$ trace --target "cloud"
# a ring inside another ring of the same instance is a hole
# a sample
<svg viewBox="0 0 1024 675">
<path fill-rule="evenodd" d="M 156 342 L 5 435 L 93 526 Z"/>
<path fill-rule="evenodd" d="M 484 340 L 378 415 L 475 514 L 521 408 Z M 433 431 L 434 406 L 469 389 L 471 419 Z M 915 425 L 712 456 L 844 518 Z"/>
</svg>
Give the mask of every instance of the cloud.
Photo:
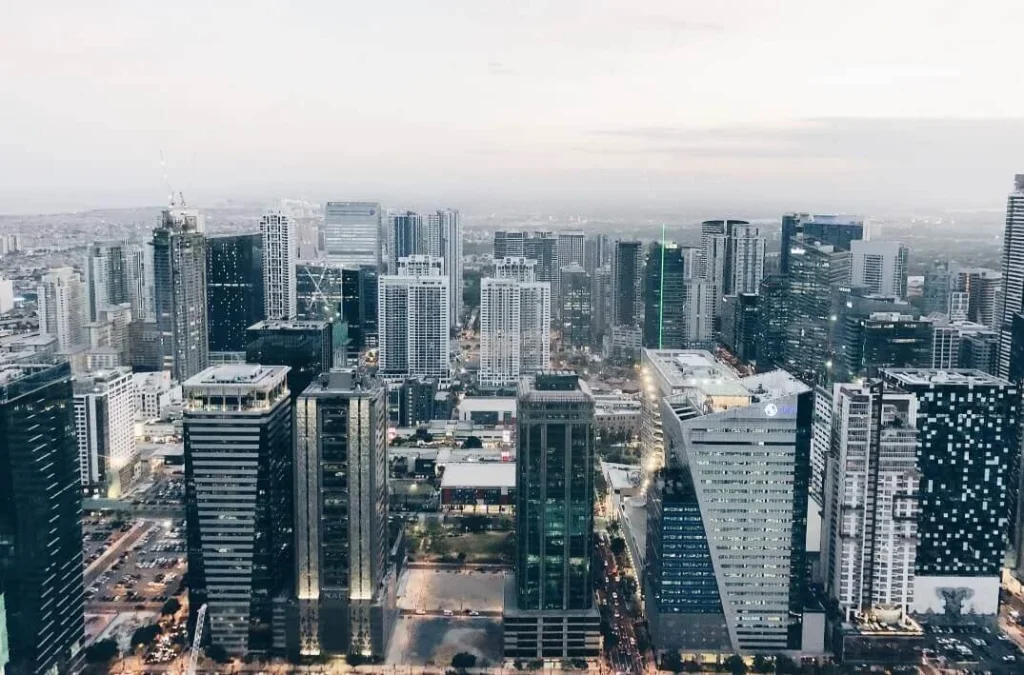
<svg viewBox="0 0 1024 675">
<path fill-rule="evenodd" d="M 962 75 L 959 70 L 954 69 L 904 65 L 883 65 L 881 66 L 861 66 L 848 68 L 841 72 L 823 75 L 812 79 L 812 83 L 829 85 L 850 86 L 863 85 L 867 86 L 896 84 L 914 80 L 941 80 L 958 78 Z"/>
<path fill-rule="evenodd" d="M 715 22 L 684 19 L 665 15 L 642 15 L 636 18 L 637 21 L 649 27 L 660 28 L 677 32 L 723 32 L 725 29 L 725 25 Z"/>
<path fill-rule="evenodd" d="M 496 76 L 509 76 L 517 74 L 514 70 L 510 68 L 500 61 L 492 59 L 488 63 L 488 74 Z"/>
</svg>

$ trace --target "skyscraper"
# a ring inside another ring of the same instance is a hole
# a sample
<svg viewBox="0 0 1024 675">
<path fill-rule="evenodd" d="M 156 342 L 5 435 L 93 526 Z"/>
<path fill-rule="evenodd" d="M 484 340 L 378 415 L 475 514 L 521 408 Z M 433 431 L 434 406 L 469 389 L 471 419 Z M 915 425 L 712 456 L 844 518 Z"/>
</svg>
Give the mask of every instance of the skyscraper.
<svg viewBox="0 0 1024 675">
<path fill-rule="evenodd" d="M 907 294 L 906 290 L 908 269 L 908 248 L 902 242 L 853 240 L 851 244 L 852 270 L 851 285 L 864 287 L 874 294 L 903 299 Z"/>
<path fill-rule="evenodd" d="M 265 318 L 263 258 L 263 236 L 258 234 L 212 236 L 207 239 L 207 318 L 209 330 L 209 348 L 211 352 L 239 352 L 245 349 L 247 328 Z"/>
<path fill-rule="evenodd" d="M 88 300 L 88 321 L 97 321 L 99 311 L 107 307 L 131 302 L 131 294 L 130 269 L 127 246 L 125 242 L 104 242 L 91 245 L 87 253 L 85 264 L 85 272 Z"/>
<path fill-rule="evenodd" d="M 384 378 L 433 377 L 446 380 L 450 377 L 449 344 L 449 279 L 443 272 L 443 264 L 440 260 L 426 256 L 415 256 L 399 262 L 399 274 L 380 276 L 378 286 L 378 322 L 379 372 Z"/>
<path fill-rule="evenodd" d="M 263 214 L 260 221 L 260 230 L 262 239 L 263 257 L 262 265 L 264 293 L 264 313 L 266 318 L 282 320 L 295 318 L 296 310 L 296 242 L 295 223 L 289 216 L 280 212 Z"/>
<path fill-rule="evenodd" d="M 559 270 L 570 265 L 575 264 L 583 266 L 585 258 L 585 233 L 581 231 L 572 231 L 570 232 L 559 232 L 557 235 L 557 255 Z"/>
<path fill-rule="evenodd" d="M 850 283 L 850 253 L 831 246 L 799 238 L 793 241 L 789 254 L 789 266 L 785 281 L 786 317 L 785 368 L 806 382 L 831 381 L 834 363 L 832 296 L 833 288 Z"/>
<path fill-rule="evenodd" d="M 823 523 L 822 566 L 829 596 L 837 605 L 845 621 L 881 619 L 885 623 L 894 623 L 890 617 L 908 614 L 913 596 L 919 513 L 918 496 L 921 479 L 917 457 L 917 398 L 912 394 L 887 391 L 881 381 L 875 380 L 860 385 L 836 384 L 832 398 L 834 427 L 827 465 Z"/>
<path fill-rule="evenodd" d="M 645 301 L 643 339 L 644 347 L 680 349 L 686 347 L 686 328 L 685 283 L 688 272 L 683 254 L 684 250 L 676 244 L 663 242 L 651 243 L 645 274 Z"/>
<path fill-rule="evenodd" d="M 997 271 L 984 268 L 961 268 L 954 271 L 951 276 L 950 314 L 952 320 L 954 311 L 952 306 L 958 296 L 967 300 L 966 320 L 986 325 L 994 329 L 998 328 L 1000 321 L 1000 295 L 1002 284 L 1002 275 Z"/>
<path fill-rule="evenodd" d="M 592 343 L 591 335 L 592 306 L 591 301 L 592 281 L 582 266 L 574 264 L 562 268 L 560 275 L 561 281 L 560 325 L 562 345 L 569 348 L 581 349 L 590 347 Z"/>
<path fill-rule="evenodd" d="M 500 279 L 508 279 L 523 282 L 529 282 L 536 281 L 536 275 L 537 261 L 521 257 L 506 257 L 504 258 L 495 260 L 495 278 Z"/>
<path fill-rule="evenodd" d="M 130 368 L 123 367 L 105 371 L 100 371 L 76 378 L 74 382 L 74 402 L 75 424 L 81 482 L 84 491 L 91 496 L 117 498 L 134 486 L 137 475 L 137 458 L 135 432 L 136 391 Z"/>
<path fill-rule="evenodd" d="M 571 372 L 545 372 L 520 382 L 518 394 L 518 443 L 516 515 L 517 559 L 514 574 L 509 577 L 503 616 L 506 657 L 563 658 L 596 656 L 600 647 L 600 616 L 594 608 L 594 592 L 590 564 L 593 548 L 593 470 L 594 400 L 587 384 Z"/>
<path fill-rule="evenodd" d="M 934 313 L 949 314 L 949 299 L 952 281 L 948 263 L 943 261 L 935 261 L 926 271 L 924 275 L 924 282 L 922 311 L 926 314 Z"/>
<path fill-rule="evenodd" d="M 558 286 L 560 268 L 558 262 L 558 241 L 557 237 L 547 232 L 533 233 L 523 241 L 523 257 L 537 261 L 536 271 L 536 281 L 549 283 L 554 294 Z"/>
<path fill-rule="evenodd" d="M 444 262 L 444 269 L 449 278 L 450 319 L 452 328 L 457 325 L 460 317 L 463 298 L 463 235 L 460 215 L 458 210 L 444 209 L 425 215 L 426 243 L 425 254 L 442 258 Z"/>
<path fill-rule="evenodd" d="M 642 242 L 634 240 L 616 241 L 612 262 L 611 315 L 611 322 L 613 326 L 639 327 L 643 324 L 644 310 L 642 295 L 644 255 Z"/>
<path fill-rule="evenodd" d="M 1020 388 L 1005 380 L 973 370 L 890 369 L 882 372 L 883 381 L 893 387 L 916 396 L 918 404 L 916 424 L 919 434 L 917 454 L 921 476 L 919 531 L 912 610 L 916 612 L 947 611 L 993 615 L 998 610 L 1001 569 L 1009 538 L 1019 546 L 1019 529 L 1017 500 L 1020 445 Z"/>
<path fill-rule="evenodd" d="M 521 257 L 525 255 L 523 243 L 527 235 L 520 231 L 496 231 L 494 234 L 494 244 L 493 259 L 498 260 L 508 257 Z"/>
<path fill-rule="evenodd" d="M 324 208 L 324 248 L 327 258 L 331 261 L 353 266 L 369 265 L 379 269 L 381 264 L 381 236 L 382 220 L 380 203 L 366 202 L 336 202 L 328 201 Z"/>
<path fill-rule="evenodd" d="M 794 239 L 802 233 L 808 241 L 816 241 L 824 245 L 831 245 L 838 251 L 850 251 L 852 241 L 864 238 L 864 220 L 861 216 L 812 214 L 802 213 L 789 213 L 782 216 L 781 237 L 780 274 L 788 273 Z"/>
<path fill-rule="evenodd" d="M 741 220 L 715 220 L 702 222 L 702 241 L 701 272 L 691 276 L 701 276 L 715 286 L 714 293 L 716 298 L 741 293 L 756 293 L 764 274 L 765 240 L 760 234 L 759 228 Z M 720 311 L 721 301 L 716 299 L 716 316 Z"/>
<path fill-rule="evenodd" d="M 801 648 L 806 594 L 805 575 L 810 436 L 813 403 L 811 390 L 783 370 L 743 377 L 706 351 L 645 350 L 645 363 L 664 384 L 659 388 L 666 471 L 653 474 L 648 490 L 646 592 L 647 614 L 656 650 L 672 650 L 769 653 Z"/>
<path fill-rule="evenodd" d="M 931 321 L 896 312 L 873 312 L 866 316 L 844 315 L 840 334 L 836 339 L 836 354 L 834 360 L 834 368 L 839 378 L 848 381 L 863 377 L 876 377 L 881 368 L 927 367 L 931 365 L 934 333 Z"/>
<path fill-rule="evenodd" d="M 334 353 L 333 324 L 323 321 L 279 321 L 267 320 L 253 325 L 247 330 L 246 363 L 270 366 L 288 366 L 287 384 L 294 401 L 320 374 L 330 370 L 334 365 Z"/>
<path fill-rule="evenodd" d="M 316 320 L 332 322 L 336 364 L 340 364 L 342 359 L 357 360 L 362 350 L 376 345 L 377 325 L 377 270 L 372 267 L 349 268 L 336 263 L 316 260 L 312 261 L 300 261 L 297 266 L 297 318 L 301 320 Z"/>
<path fill-rule="evenodd" d="M 390 540 L 388 521 L 387 407 L 384 385 L 360 371 L 344 370 L 326 373 L 300 395 L 296 410 L 296 542 L 298 573 L 296 591 L 299 604 L 299 650 L 302 655 L 336 654 L 384 655 L 395 618 L 395 570 L 389 562 Z"/>
<path fill-rule="evenodd" d="M 153 251 L 151 246 L 135 246 L 130 249 L 128 258 L 129 293 L 133 321 L 140 322 L 149 321 L 155 319 L 153 308 Z"/>
<path fill-rule="evenodd" d="M 38 675 L 71 672 L 73 655 L 80 650 L 84 637 L 84 605 L 80 478 L 74 426 L 70 364 L 65 363 L 23 365 L 8 363 L 0 367 L 0 543 L 0 586 L 3 590 L 10 645 L 9 673 Z"/>
<path fill-rule="evenodd" d="M 233 655 L 263 654 L 286 647 L 274 642 L 275 624 L 284 624 L 284 599 L 290 595 L 294 561 L 292 479 L 292 413 L 289 403 L 286 366 L 226 365 L 210 367 L 183 383 L 186 512 L 190 610 L 194 618 L 200 607 L 206 603 L 210 641 Z"/>
<path fill-rule="evenodd" d="M 68 351 L 85 344 L 84 326 L 87 314 L 85 288 L 78 273 L 68 266 L 54 269 L 43 275 L 38 290 L 40 332 L 55 336 L 59 351 Z"/>
<path fill-rule="evenodd" d="M 208 350 L 206 268 L 206 240 L 203 234 L 203 220 L 198 212 L 181 209 L 169 209 L 162 212 L 160 225 L 153 233 L 154 291 L 154 310 L 157 330 L 161 333 L 161 347 L 165 365 L 169 362 L 173 378 L 182 382 L 206 367 L 209 359 Z"/>
<path fill-rule="evenodd" d="M 397 267 L 399 259 L 419 255 L 426 255 L 426 235 L 422 215 L 411 211 L 397 213 L 389 213 L 387 217 L 388 273 L 393 275 L 397 273 Z"/>
<path fill-rule="evenodd" d="M 1024 174 L 1017 174 L 1015 178 L 1014 191 L 1008 196 L 1003 248 L 1002 269 L 1003 288 L 1001 308 L 999 312 L 1000 320 L 999 376 L 1005 379 L 1010 376 L 1011 363 L 1013 315 L 1024 312 Z"/>
<path fill-rule="evenodd" d="M 517 281 L 512 278 L 484 278 L 481 283 L 481 306 L 480 315 L 481 337 L 481 355 L 480 382 L 488 386 L 503 386 L 517 383 L 522 375 L 548 369 L 550 361 L 551 290 L 547 282 Z"/>
</svg>

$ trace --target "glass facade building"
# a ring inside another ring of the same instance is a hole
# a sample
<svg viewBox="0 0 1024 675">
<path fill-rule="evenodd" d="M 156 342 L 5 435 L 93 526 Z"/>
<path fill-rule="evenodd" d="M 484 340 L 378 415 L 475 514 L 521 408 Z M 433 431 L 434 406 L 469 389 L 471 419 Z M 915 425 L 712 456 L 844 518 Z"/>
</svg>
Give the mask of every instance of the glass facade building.
<svg viewBox="0 0 1024 675">
<path fill-rule="evenodd" d="M 297 264 L 297 319 L 307 321 L 324 321 L 334 324 L 333 333 L 336 362 L 345 359 L 356 360 L 363 350 L 377 345 L 377 270 L 372 267 L 351 268 L 328 262 L 306 261 Z"/>
<path fill-rule="evenodd" d="M 251 234 L 218 236 L 207 238 L 207 319 L 209 330 L 209 350 L 215 352 L 240 352 L 245 350 L 247 329 L 264 318 L 264 286 L 262 266 L 263 247 L 261 234 Z"/>
<path fill-rule="evenodd" d="M 288 365 L 288 386 L 293 401 L 322 373 L 328 372 L 334 365 L 334 355 L 333 324 L 323 321 L 262 321 L 247 329 L 246 363 L 265 365 Z"/>
</svg>

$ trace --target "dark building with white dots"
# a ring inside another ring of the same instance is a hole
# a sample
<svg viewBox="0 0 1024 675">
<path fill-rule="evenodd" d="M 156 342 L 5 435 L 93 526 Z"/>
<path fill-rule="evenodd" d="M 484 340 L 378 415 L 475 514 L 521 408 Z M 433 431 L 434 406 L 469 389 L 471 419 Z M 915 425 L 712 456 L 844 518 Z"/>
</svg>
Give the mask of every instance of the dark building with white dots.
<svg viewBox="0 0 1024 675">
<path fill-rule="evenodd" d="M 997 613 L 1001 572 L 1007 547 L 1017 539 L 1017 506 L 1020 446 L 1020 391 L 1017 385 L 977 370 L 889 369 L 882 372 L 884 381 L 917 396 L 919 441 L 917 451 L 920 473 L 919 543 L 917 550 L 912 611 L 919 613 L 956 614 L 993 614 Z"/>
</svg>

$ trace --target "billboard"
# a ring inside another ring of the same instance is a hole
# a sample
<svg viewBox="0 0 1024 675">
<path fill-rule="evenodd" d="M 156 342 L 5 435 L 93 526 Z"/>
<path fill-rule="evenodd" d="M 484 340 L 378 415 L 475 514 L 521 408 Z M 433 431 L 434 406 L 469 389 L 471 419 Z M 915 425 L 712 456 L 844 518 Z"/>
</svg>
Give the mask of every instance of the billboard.
<svg viewBox="0 0 1024 675">
<path fill-rule="evenodd" d="M 998 575 L 978 577 L 930 576 L 917 576 L 914 580 L 914 598 L 911 611 L 915 613 L 945 615 L 952 618 L 962 615 L 997 615 L 999 602 L 1000 579 Z"/>
</svg>

